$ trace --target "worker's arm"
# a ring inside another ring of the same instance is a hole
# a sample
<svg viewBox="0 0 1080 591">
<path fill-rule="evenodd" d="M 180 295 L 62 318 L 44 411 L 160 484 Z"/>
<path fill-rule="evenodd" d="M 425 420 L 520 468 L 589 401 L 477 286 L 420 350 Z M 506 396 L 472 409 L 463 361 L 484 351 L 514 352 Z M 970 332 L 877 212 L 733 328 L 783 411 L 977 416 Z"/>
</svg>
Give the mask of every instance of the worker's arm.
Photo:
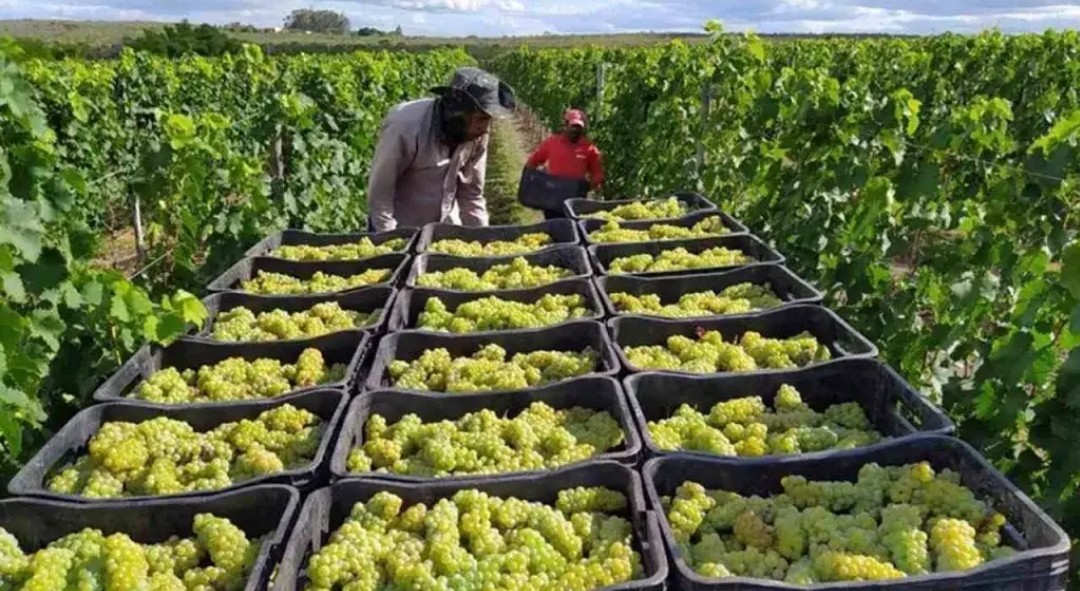
<svg viewBox="0 0 1080 591">
<path fill-rule="evenodd" d="M 458 176 L 458 185 L 456 194 L 462 225 L 467 226 L 487 226 L 489 219 L 484 192 L 489 135 L 485 135 L 478 143 L 469 159 L 464 165 Z"/>
<path fill-rule="evenodd" d="M 604 173 L 602 161 L 602 155 L 598 148 L 594 146 L 589 150 L 589 157 L 587 162 L 590 181 L 594 191 L 599 191 L 602 186 L 604 178 Z"/>
<path fill-rule="evenodd" d="M 539 147 L 531 154 L 526 163 L 526 167 L 534 169 L 538 168 L 548 161 L 550 154 L 550 145 L 551 139 L 549 138 L 541 143 Z"/>
<path fill-rule="evenodd" d="M 368 180 L 368 213 L 376 232 L 386 231 L 396 229 L 398 221 L 394 218 L 396 187 L 398 182 L 412 158 L 410 152 L 415 144 L 405 137 L 403 126 L 392 117 L 388 117 L 381 126 Z"/>
</svg>

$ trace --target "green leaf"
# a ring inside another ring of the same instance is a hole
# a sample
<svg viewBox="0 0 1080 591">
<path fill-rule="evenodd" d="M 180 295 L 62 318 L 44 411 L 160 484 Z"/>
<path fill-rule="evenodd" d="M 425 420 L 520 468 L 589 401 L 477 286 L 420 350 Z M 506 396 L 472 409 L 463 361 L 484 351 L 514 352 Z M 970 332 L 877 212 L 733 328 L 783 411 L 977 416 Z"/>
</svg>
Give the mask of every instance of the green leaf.
<svg viewBox="0 0 1080 591">
<path fill-rule="evenodd" d="M 189 325 L 181 318 L 174 314 L 166 314 L 160 318 L 156 328 L 156 333 L 153 339 L 162 344 L 168 343 L 181 336 L 187 331 Z"/>
<path fill-rule="evenodd" d="M 1080 410 L 1080 348 L 1075 348 L 1069 354 L 1059 373 L 1057 384 L 1058 398 L 1063 401 L 1073 410 Z"/>
<path fill-rule="evenodd" d="M 21 277 L 14 273 L 0 273 L 0 285 L 2 285 L 4 291 L 11 300 L 18 303 L 23 303 L 26 299 L 26 292 Z"/>
<path fill-rule="evenodd" d="M 114 295 L 111 299 L 109 315 L 121 322 L 126 323 L 131 320 L 131 315 L 125 302 L 124 298 L 119 295 Z"/>
<path fill-rule="evenodd" d="M 17 456 L 21 454 L 22 448 L 22 426 L 16 421 L 14 413 L 0 411 L 0 435 L 2 435 L 5 443 L 13 456 Z M 5 388 L 1 385 L 0 388 Z"/>
<path fill-rule="evenodd" d="M 1070 326 L 1070 331 L 1076 335 L 1080 335 L 1080 306 L 1077 306 L 1073 311 L 1071 315 Z"/>
<path fill-rule="evenodd" d="M 1062 265 L 1061 276 L 1063 285 L 1075 299 L 1080 300 L 1080 242 L 1074 242 L 1065 249 L 1062 254 Z"/>
<path fill-rule="evenodd" d="M 42 235 L 44 229 L 33 206 L 20 200 L 8 198 L 0 209 L 0 243 L 10 244 L 16 248 L 27 261 L 34 261 L 40 256 Z"/>
</svg>

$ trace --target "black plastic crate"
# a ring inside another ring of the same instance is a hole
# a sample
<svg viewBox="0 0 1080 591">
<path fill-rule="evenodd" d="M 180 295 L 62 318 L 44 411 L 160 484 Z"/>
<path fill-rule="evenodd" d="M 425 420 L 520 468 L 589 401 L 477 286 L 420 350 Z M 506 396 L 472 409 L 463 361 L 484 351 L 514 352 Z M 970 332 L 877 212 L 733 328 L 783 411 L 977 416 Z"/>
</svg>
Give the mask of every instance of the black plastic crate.
<svg viewBox="0 0 1080 591">
<path fill-rule="evenodd" d="M 367 390 L 394 389 L 389 380 L 388 366 L 395 359 L 414 360 L 427 349 L 446 348 L 453 357 L 470 356 L 487 344 L 496 344 L 506 349 L 509 358 L 519 352 L 547 350 L 578 352 L 590 347 L 599 353 L 598 368 L 592 373 L 576 377 L 595 376 L 616 376 L 621 368 L 604 326 L 597 322 L 579 321 L 541 329 L 458 335 L 420 331 L 407 331 L 389 334 L 382 339 L 376 351 L 366 383 Z"/>
<path fill-rule="evenodd" d="M 718 216 L 723 220 L 723 224 L 730 231 L 726 236 L 749 233 L 748 229 L 744 224 L 723 211 L 717 210 L 703 210 L 678 218 L 666 220 L 650 220 L 617 222 L 621 228 L 636 230 L 646 230 L 655 225 L 662 224 L 690 228 L 705 219 Z M 582 219 L 577 222 L 584 242 L 589 245 L 600 244 L 617 244 L 594 241 L 590 237 L 591 233 L 602 228 L 608 220 L 591 219 Z M 654 240 L 646 240 L 650 242 Z"/>
<path fill-rule="evenodd" d="M 581 294 L 585 299 L 585 304 L 592 312 L 589 316 L 574 320 L 603 320 L 605 311 L 595 287 L 589 279 L 572 279 L 561 281 L 541 287 L 517 290 L 506 290 L 490 292 L 464 292 L 427 288 L 404 289 L 400 292 L 389 318 L 389 331 L 397 331 L 411 329 L 441 332 L 430 329 L 418 329 L 417 324 L 419 316 L 429 298 L 437 297 L 452 311 L 463 303 L 493 296 L 506 300 L 520 302 L 535 302 L 546 294 L 561 295 Z"/>
<path fill-rule="evenodd" d="M 736 577 L 720 580 L 701 577 L 688 566 L 675 545 L 673 533 L 665 515 L 659 516 L 665 541 L 674 566 L 674 578 L 682 591 L 708 591 L 725 589 L 755 591 L 806 589 L 927 591 L 965 589 L 1035 591 L 1053 591 L 1064 589 L 1067 581 L 1070 543 L 1065 533 L 1046 513 L 967 444 L 952 438 L 935 435 L 924 435 L 895 442 L 890 445 L 842 457 L 794 458 L 737 462 L 684 456 L 669 456 L 648 461 L 643 469 L 646 492 L 653 507 L 660 508 L 660 497 L 671 495 L 679 485 L 688 480 L 700 483 L 708 489 L 730 490 L 743 495 L 771 495 L 781 490 L 780 479 L 788 475 L 801 475 L 811 480 L 855 480 L 860 467 L 866 464 L 899 465 L 928 461 L 936 470 L 948 468 L 960 474 L 962 483 L 982 499 L 990 502 L 1008 518 L 1008 524 L 1003 532 L 1003 539 L 1021 551 L 1015 556 L 987 563 L 969 571 L 926 575 L 886 581 L 838 583 L 798 586 L 768 580 Z"/>
<path fill-rule="evenodd" d="M 663 200 L 674 196 L 680 201 L 687 205 L 687 211 L 684 215 L 703 210 L 716 210 L 717 206 L 701 194 L 693 192 L 677 192 L 670 195 L 639 199 L 605 200 L 604 201 L 584 198 L 572 199 L 565 201 L 565 210 L 572 219 L 578 220 L 602 211 L 609 211 L 619 206 L 639 202 L 645 202 Z M 659 219 L 676 219 L 683 216 L 677 216 L 673 218 L 656 218 Z"/>
<path fill-rule="evenodd" d="M 800 278 L 786 267 L 778 265 L 759 265 L 724 272 L 658 277 L 645 277 L 637 275 L 606 275 L 595 279 L 608 314 L 615 316 L 628 315 L 638 315 L 617 310 L 610 297 L 611 293 L 628 293 L 639 297 L 648 294 L 657 294 L 663 304 L 676 303 L 683 294 L 695 293 L 712 290 L 718 293 L 726 288 L 743 283 L 762 285 L 768 284 L 785 305 L 818 304 L 823 300 L 823 294 L 807 282 Z"/>
<path fill-rule="evenodd" d="M 349 390 L 357 376 L 361 361 L 370 345 L 370 335 L 359 330 L 325 335 L 317 339 L 229 344 L 183 338 L 168 346 L 144 345 L 94 392 L 94 399 L 101 402 L 127 402 L 140 405 L 197 408 L 209 408 L 243 401 L 230 401 L 223 403 L 204 403 L 180 405 L 168 405 L 135 399 L 129 397 L 136 386 L 160 369 L 174 366 L 179 370 L 215 364 L 232 357 L 241 357 L 250 361 L 261 358 L 272 358 L 287 363 L 294 363 L 304 349 L 313 348 L 320 350 L 328 367 L 335 364 L 346 364 L 344 379 L 312 387 L 295 390 L 291 394 L 314 390 L 336 389 Z"/>
<path fill-rule="evenodd" d="M 271 234 L 246 251 L 245 256 L 250 257 L 259 257 L 278 258 L 269 256 L 273 250 L 281 246 L 305 245 L 316 246 L 332 246 L 355 243 L 366 237 L 377 245 L 396 238 L 406 238 L 405 248 L 397 252 L 404 253 L 415 252 L 416 240 L 420 232 L 420 228 L 404 227 L 393 230 L 381 232 L 339 233 L 332 234 L 316 233 L 293 229 L 288 229 Z"/>
<path fill-rule="evenodd" d="M 380 268 L 390 270 L 391 274 L 385 281 L 336 292 L 325 292 L 336 295 L 370 287 L 395 285 L 411 262 L 411 255 L 403 254 L 391 254 L 378 256 L 360 261 L 308 262 L 297 262 L 265 257 L 243 258 L 207 285 L 207 291 L 211 293 L 230 292 L 245 293 L 242 288 L 242 282 L 254 278 L 259 271 L 288 275 L 303 280 L 308 280 L 317 272 L 348 277 L 368 270 Z M 323 295 L 325 294 L 287 294 L 281 295 L 247 294 L 270 298 L 292 298 L 298 296 Z"/>
<path fill-rule="evenodd" d="M 99 404 L 80 411 L 51 438 L 19 471 L 8 484 L 9 494 L 39 497 L 78 502 L 124 504 L 133 500 L 206 497 L 213 494 L 250 487 L 255 484 L 270 483 L 288 484 L 303 490 L 317 484 L 327 476 L 332 444 L 348 403 L 348 396 L 344 391 L 324 389 L 262 402 L 249 402 L 206 408 L 168 408 L 122 403 Z M 255 418 L 261 413 L 286 404 L 312 412 L 322 420 L 325 428 L 318 448 L 311 462 L 304 466 L 236 483 L 229 487 L 212 491 L 194 492 L 157 496 L 134 496 L 111 499 L 89 499 L 75 495 L 53 493 L 46 488 L 48 479 L 54 471 L 85 452 L 87 445 L 103 423 L 115 421 L 140 422 L 163 416 L 188 423 L 198 432 L 206 432 L 222 424 Z"/>
<path fill-rule="evenodd" d="M 485 244 L 498 241 L 513 241 L 526 234 L 543 233 L 551 237 L 553 244 L 543 247 L 541 250 L 558 246 L 575 245 L 581 241 L 574 223 L 567 219 L 555 219 L 527 225 L 506 225 L 473 227 L 442 223 L 427 224 L 421 231 L 416 250 L 420 253 L 428 253 L 432 244 L 444 240 L 456 239 L 471 242 L 476 241 Z"/>
<path fill-rule="evenodd" d="M 742 251 L 746 255 L 753 258 L 756 262 L 715 267 L 617 274 L 644 277 L 664 277 L 690 275 L 758 266 L 783 264 L 785 260 L 783 256 L 768 246 L 765 242 L 753 235 L 743 234 L 730 236 L 649 242 L 595 245 L 588 247 L 589 254 L 598 275 L 617 275 L 609 271 L 609 267 L 615 259 L 641 254 L 659 255 L 663 251 L 685 248 L 689 253 L 699 253 L 712 248 L 723 247 Z"/>
<path fill-rule="evenodd" d="M 366 393 L 352 401 L 346 413 L 331 461 L 331 474 L 338 478 L 362 477 L 411 482 L 429 481 L 434 479 L 403 475 L 372 472 L 352 475 L 347 469 L 347 458 L 352 448 L 364 441 L 364 427 L 372 414 L 382 415 L 390 425 L 409 414 L 417 414 L 425 423 L 446 420 L 454 420 L 466 414 L 488 409 L 501 416 L 517 415 L 534 402 L 543 402 L 557 409 L 580 407 L 609 412 L 622 426 L 625 439 L 623 444 L 614 450 L 598 455 L 588 461 L 615 461 L 632 465 L 638 460 L 642 449 L 642 442 L 619 383 L 613 379 L 604 377 L 585 377 L 531 390 L 460 397 L 426 393 L 409 393 L 391 390 L 379 390 Z M 469 475 L 441 478 L 437 480 L 452 480 L 499 477 L 503 475 Z"/>
<path fill-rule="evenodd" d="M 465 268 L 481 274 L 495 265 L 510 264 L 514 258 L 523 258 L 534 266 L 553 266 L 570 270 L 572 274 L 559 280 L 589 278 L 592 273 L 587 254 L 583 247 L 565 245 L 549 248 L 532 254 L 500 257 L 459 257 L 436 253 L 421 254 L 416 256 L 404 284 L 410 288 L 417 288 L 417 278 L 424 273 L 445 271 L 456 268 Z"/>
<path fill-rule="evenodd" d="M 703 319 L 677 320 L 637 316 L 622 316 L 608 321 L 617 354 L 624 367 L 631 372 L 647 371 L 631 364 L 625 355 L 624 348 L 648 345 L 663 345 L 670 336 L 680 335 L 695 339 L 700 331 L 718 331 L 729 341 L 749 331 L 757 332 L 768 338 L 788 338 L 807 331 L 832 352 L 832 360 L 807 366 L 834 364 L 839 358 L 875 358 L 878 353 L 878 348 L 831 310 L 819 306 L 799 305 L 753 314 Z M 749 373 L 772 373 L 785 370 L 759 369 Z"/>
<path fill-rule="evenodd" d="M 695 376 L 661 373 L 641 373 L 625 378 L 624 384 L 647 451 L 652 455 L 686 454 L 712 458 L 717 456 L 705 452 L 691 451 L 667 451 L 658 447 L 648 432 L 647 422 L 668 419 L 683 404 L 688 404 L 707 414 L 710 408 L 717 403 L 748 396 L 760 396 L 768 407 L 772 407 L 777 390 L 784 384 L 792 385 L 801 395 L 803 401 L 816 411 L 823 411 L 832 405 L 850 402 L 859 403 L 876 430 L 889 437 L 897 438 L 924 433 L 952 435 L 956 427 L 945 413 L 934 406 L 891 368 L 875 359 L 851 359 L 806 369 L 763 374 L 729 374 L 710 376 Z M 851 450 L 835 450 L 798 454 L 798 458 L 807 458 L 846 455 L 888 444 L 893 440 L 884 440 L 880 443 Z"/>
<path fill-rule="evenodd" d="M 24 552 L 34 552 L 63 537 L 88 528 L 101 530 L 105 535 L 124 533 L 140 544 L 154 544 L 164 542 L 171 536 L 194 537 L 191 528 L 196 514 L 209 513 L 228 519 L 251 539 L 262 538 L 262 545 L 243 590 L 260 591 L 265 589 L 270 570 L 282 553 L 300 502 L 299 492 L 295 488 L 279 485 L 259 485 L 240 490 L 193 499 L 172 499 L 132 501 L 122 504 L 94 505 L 42 499 L 14 498 L 0 501 L 0 526 L 17 538 Z"/>
<path fill-rule="evenodd" d="M 308 497 L 300 511 L 280 565 L 273 591 L 296 591 L 305 587 L 307 580 L 305 569 L 309 557 L 321 548 L 346 519 L 357 502 L 363 502 L 380 492 L 388 492 L 400 496 L 408 505 L 424 503 L 430 506 L 462 489 L 477 489 L 491 495 L 554 504 L 559 491 L 576 487 L 605 487 L 623 492 L 627 496 L 629 507 L 623 516 L 633 523 L 636 550 L 641 553 L 646 578 L 606 587 L 602 591 L 663 591 L 668 574 L 668 566 L 663 549 L 656 515 L 647 510 L 639 476 L 629 468 L 613 462 L 596 462 L 538 475 L 533 474 L 515 475 L 496 478 L 410 483 L 371 479 L 348 479 L 314 492 Z"/>
<path fill-rule="evenodd" d="M 203 303 L 208 312 L 208 319 L 205 327 L 194 334 L 191 338 L 218 343 L 237 343 L 237 341 L 217 341 L 212 338 L 212 330 L 219 315 L 239 307 L 246 307 L 256 315 L 278 309 L 291 313 L 303 312 L 320 303 L 337 302 L 345 311 L 355 311 L 367 314 L 378 311 L 375 320 L 364 326 L 346 332 L 362 332 L 379 333 L 385 326 L 397 294 L 392 287 L 379 287 L 363 288 L 338 294 L 306 296 L 264 296 L 235 292 L 216 293 L 203 299 Z M 265 342 L 309 341 L 312 339 L 290 339 Z"/>
</svg>

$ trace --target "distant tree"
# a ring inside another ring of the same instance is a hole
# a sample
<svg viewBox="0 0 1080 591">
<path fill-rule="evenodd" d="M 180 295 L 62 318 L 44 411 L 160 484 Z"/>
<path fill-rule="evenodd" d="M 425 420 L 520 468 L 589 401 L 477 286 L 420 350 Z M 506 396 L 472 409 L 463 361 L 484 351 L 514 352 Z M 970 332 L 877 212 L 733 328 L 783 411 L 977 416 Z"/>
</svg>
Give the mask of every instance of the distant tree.
<svg viewBox="0 0 1080 591">
<path fill-rule="evenodd" d="M 379 29 L 372 27 L 362 27 L 357 30 L 355 34 L 362 37 L 375 36 L 381 36 L 385 33 Z"/>
<path fill-rule="evenodd" d="M 393 36 L 400 37 L 404 36 L 404 33 L 402 28 L 401 25 L 397 25 L 397 26 L 393 32 Z"/>
<path fill-rule="evenodd" d="M 125 43 L 136 50 L 146 51 L 170 57 L 177 57 L 187 54 L 194 54 L 206 56 L 218 56 L 223 54 L 240 52 L 242 48 L 241 42 L 230 37 L 219 29 L 205 23 L 196 27 L 185 21 L 176 25 L 167 26 L 159 31 L 151 29 L 144 30 L 142 37 L 131 40 Z"/>
<path fill-rule="evenodd" d="M 234 22 L 225 26 L 224 29 L 231 32 L 248 33 L 253 33 L 259 30 L 253 25 L 246 24 L 239 22 Z"/>
<path fill-rule="evenodd" d="M 329 10 L 318 10 L 310 8 L 306 9 L 295 9 L 285 20 L 285 28 L 293 31 L 316 32 L 320 33 L 343 34 L 349 30 L 350 26 L 349 19 L 342 13 Z"/>
</svg>

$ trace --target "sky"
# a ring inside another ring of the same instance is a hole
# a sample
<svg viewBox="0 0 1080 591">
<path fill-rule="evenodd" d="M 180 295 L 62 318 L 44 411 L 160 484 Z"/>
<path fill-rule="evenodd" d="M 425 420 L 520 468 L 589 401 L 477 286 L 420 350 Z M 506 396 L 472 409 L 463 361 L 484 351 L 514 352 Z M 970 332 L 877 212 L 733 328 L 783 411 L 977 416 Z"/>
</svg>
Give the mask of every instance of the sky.
<svg viewBox="0 0 1080 591">
<path fill-rule="evenodd" d="M 719 19 L 728 30 L 753 30 L 765 33 L 865 33 L 920 34 L 946 32 L 973 32 L 994 26 L 1007 32 L 1043 31 L 1049 28 L 1080 28 L 1080 2 L 1025 0 L 547 0 L 339 0 L 331 1 L 297 0 L 0 0 L 0 18 L 55 18 L 85 20 L 140 20 L 209 22 L 223 24 L 237 21 L 266 27 L 280 25 L 284 16 L 294 9 L 309 7 L 336 10 L 348 15 L 354 28 L 371 26 L 389 30 L 400 24 L 409 35 L 466 36 L 538 35 L 548 33 L 611 33 L 637 31 L 700 31 L 708 19 Z"/>
</svg>

